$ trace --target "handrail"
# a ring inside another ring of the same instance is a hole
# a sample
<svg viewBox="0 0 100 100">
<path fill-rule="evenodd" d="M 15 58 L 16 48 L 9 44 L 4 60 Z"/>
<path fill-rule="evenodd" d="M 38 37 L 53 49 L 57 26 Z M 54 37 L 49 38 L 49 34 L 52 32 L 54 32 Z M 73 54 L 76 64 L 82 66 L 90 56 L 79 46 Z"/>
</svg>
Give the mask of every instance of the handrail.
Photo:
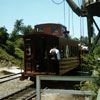
<svg viewBox="0 0 100 100">
<path fill-rule="evenodd" d="M 56 81 L 93 81 L 96 79 L 94 77 L 86 76 L 58 76 L 54 75 L 56 76 L 50 75 L 37 75 L 36 78 L 36 88 L 37 100 L 41 100 L 41 95 L 40 94 L 41 92 L 52 93 L 62 93 L 73 94 L 88 95 L 92 95 L 96 94 L 92 91 L 88 91 L 74 90 L 67 90 L 63 89 L 65 90 L 57 89 L 41 89 L 41 80 L 47 80 L 51 81 L 49 80 L 53 81 L 51 80 Z"/>
</svg>

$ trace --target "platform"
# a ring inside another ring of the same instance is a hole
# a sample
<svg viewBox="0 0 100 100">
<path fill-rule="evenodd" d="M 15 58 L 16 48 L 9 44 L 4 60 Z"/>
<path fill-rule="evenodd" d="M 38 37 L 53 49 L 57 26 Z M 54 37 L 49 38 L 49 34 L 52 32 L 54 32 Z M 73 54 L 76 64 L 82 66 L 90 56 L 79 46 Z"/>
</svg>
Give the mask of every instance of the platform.
<svg viewBox="0 0 100 100">
<path fill-rule="evenodd" d="M 100 1 L 92 3 L 91 4 L 87 4 L 86 7 L 91 15 L 93 16 L 97 16 L 100 17 L 100 10 L 99 12 L 100 8 Z"/>
</svg>

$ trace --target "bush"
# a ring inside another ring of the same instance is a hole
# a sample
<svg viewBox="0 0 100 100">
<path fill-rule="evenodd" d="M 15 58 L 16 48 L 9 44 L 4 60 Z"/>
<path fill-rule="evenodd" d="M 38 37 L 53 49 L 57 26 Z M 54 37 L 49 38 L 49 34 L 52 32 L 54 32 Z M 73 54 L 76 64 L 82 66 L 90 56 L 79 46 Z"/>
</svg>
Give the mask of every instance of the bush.
<svg viewBox="0 0 100 100">
<path fill-rule="evenodd" d="M 4 50 L 0 47 L 0 67 L 10 67 L 14 65 L 16 66 L 20 66 L 21 61 L 17 59 L 16 59 L 12 56 L 10 55 Z"/>
<path fill-rule="evenodd" d="M 16 48 L 20 48 L 20 49 L 24 50 L 24 42 L 22 38 L 20 38 L 15 41 L 15 46 Z"/>
<path fill-rule="evenodd" d="M 84 88 L 84 87 L 88 89 L 88 90 L 92 90 L 93 91 L 97 94 L 98 94 L 98 90 L 100 87 L 100 64 L 98 60 L 98 55 L 97 55 L 93 53 L 91 54 L 87 54 L 82 56 L 83 61 L 82 66 L 84 70 L 85 71 L 89 71 L 87 72 L 92 73 L 91 76 L 95 77 L 95 81 L 91 82 L 86 82 L 82 84 L 84 84 L 83 87 L 80 88 Z M 91 100 L 96 100 L 96 95 L 95 95 L 91 97 Z"/>
<path fill-rule="evenodd" d="M 16 58 L 20 59 L 24 59 L 24 51 L 23 51 L 19 48 L 15 48 L 15 54 L 13 54 L 17 57 Z"/>
<path fill-rule="evenodd" d="M 16 43 L 9 41 L 11 40 L 7 40 L 6 44 L 8 45 L 6 46 L 5 47 L 6 51 L 10 54 L 13 55 L 15 51 L 15 46 L 14 48 L 15 44 Z"/>
<path fill-rule="evenodd" d="M 97 57 L 92 53 L 93 54 L 85 54 L 81 56 L 83 63 L 80 65 L 82 66 L 84 71 L 89 71 L 87 72 L 92 73 L 92 71 L 97 69 L 98 63 Z"/>
</svg>

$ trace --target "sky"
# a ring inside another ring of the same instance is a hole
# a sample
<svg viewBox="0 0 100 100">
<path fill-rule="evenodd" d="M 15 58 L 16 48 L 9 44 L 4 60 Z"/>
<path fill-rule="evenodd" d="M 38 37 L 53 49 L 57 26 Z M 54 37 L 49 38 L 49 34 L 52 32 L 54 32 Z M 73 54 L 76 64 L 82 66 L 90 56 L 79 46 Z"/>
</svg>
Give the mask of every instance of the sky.
<svg viewBox="0 0 100 100">
<path fill-rule="evenodd" d="M 34 25 L 38 24 L 47 23 L 58 23 L 66 26 L 69 31 L 71 36 L 74 37 L 80 38 L 81 34 L 84 34 L 82 35 L 87 36 L 87 23 L 86 18 L 81 19 L 81 18 L 76 15 L 69 7 L 66 1 L 65 4 L 65 17 L 64 14 L 64 1 L 62 4 L 58 5 L 52 2 L 52 0 L 0 0 L 0 27 L 1 27 L 5 26 L 8 31 L 8 33 L 11 33 L 14 27 L 16 20 L 24 19 L 23 20 L 24 25 L 31 25 L 34 29 Z M 53 0 L 56 2 L 60 2 L 63 0 Z M 78 6 L 79 4 L 78 0 L 74 0 L 76 4 L 77 2 Z"/>
</svg>

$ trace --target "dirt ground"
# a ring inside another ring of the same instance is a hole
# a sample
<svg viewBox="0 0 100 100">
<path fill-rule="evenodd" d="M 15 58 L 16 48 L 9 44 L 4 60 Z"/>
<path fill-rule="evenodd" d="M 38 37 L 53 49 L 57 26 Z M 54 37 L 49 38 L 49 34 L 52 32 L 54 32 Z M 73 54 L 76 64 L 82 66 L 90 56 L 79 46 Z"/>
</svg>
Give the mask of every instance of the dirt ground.
<svg viewBox="0 0 100 100">
<path fill-rule="evenodd" d="M 79 96 L 67 94 L 54 94 L 46 93 L 42 93 L 41 96 L 41 100 L 85 100 L 85 97 L 80 96 L 78 95 Z M 36 100 L 36 98 L 32 99 L 35 100 Z"/>
</svg>

